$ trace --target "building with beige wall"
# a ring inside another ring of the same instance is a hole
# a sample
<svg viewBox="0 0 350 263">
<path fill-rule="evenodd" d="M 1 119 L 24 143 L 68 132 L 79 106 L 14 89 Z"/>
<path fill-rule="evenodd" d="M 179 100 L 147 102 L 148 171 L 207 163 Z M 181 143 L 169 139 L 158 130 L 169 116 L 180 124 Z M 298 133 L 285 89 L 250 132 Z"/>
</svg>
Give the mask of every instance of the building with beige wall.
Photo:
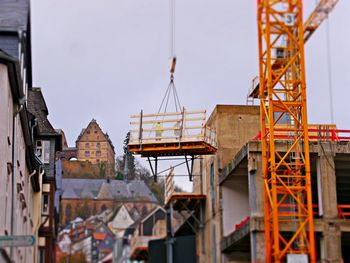
<svg viewBox="0 0 350 263">
<path fill-rule="evenodd" d="M 18 74 L 19 64 L 17 60 L 0 51 L 0 151 L 0 209 L 2 212 L 0 219 L 0 236 L 13 235 L 33 235 L 37 241 L 38 235 L 39 213 L 41 204 L 40 191 L 40 161 L 35 157 L 31 137 L 31 128 L 25 101 L 23 100 L 26 91 Z M 0 262 L 9 262 L 12 260 L 15 262 L 32 262 L 36 260 L 37 245 L 30 247 L 17 247 L 12 249 L 8 248 L 0 248 Z"/>
<path fill-rule="evenodd" d="M 78 137 L 76 142 L 77 156 L 78 161 L 88 161 L 93 164 L 97 164 L 101 167 L 105 164 L 106 175 L 110 175 L 114 172 L 115 168 L 115 154 L 114 147 L 107 133 L 104 133 L 94 118 L 93 118 L 86 128 L 82 130 L 81 134 Z"/>
<path fill-rule="evenodd" d="M 41 200 L 42 208 L 40 212 L 41 216 L 40 217 L 39 237 L 38 241 L 40 257 L 41 262 L 54 262 L 55 258 L 53 253 L 55 245 L 58 225 L 59 202 L 60 198 L 61 181 L 60 179 L 62 175 L 60 159 L 58 152 L 62 150 L 61 134 L 57 133 L 48 119 L 48 110 L 41 88 L 30 88 L 27 95 L 28 99 L 27 103 L 28 107 L 28 111 L 34 124 L 32 129 L 35 152 L 36 157 L 40 160 L 43 171 L 42 175 Z"/>
<path fill-rule="evenodd" d="M 206 201 L 202 203 L 203 207 L 203 217 L 202 224 L 196 232 L 197 253 L 199 262 L 211 262 L 216 263 L 223 262 L 220 243 L 223 235 L 222 218 L 223 212 L 230 214 L 230 209 L 223 211 L 222 206 L 222 193 L 219 184 L 219 176 L 221 169 L 228 165 L 228 164 L 246 142 L 253 138 L 258 134 L 260 122 L 259 107 L 255 106 L 217 105 L 208 120 L 207 125 L 216 131 L 217 141 L 217 152 L 215 155 L 203 156 L 203 158 L 195 160 L 194 169 L 193 174 L 201 176 L 194 176 L 194 192 L 199 193 L 204 193 L 206 196 Z"/>
</svg>

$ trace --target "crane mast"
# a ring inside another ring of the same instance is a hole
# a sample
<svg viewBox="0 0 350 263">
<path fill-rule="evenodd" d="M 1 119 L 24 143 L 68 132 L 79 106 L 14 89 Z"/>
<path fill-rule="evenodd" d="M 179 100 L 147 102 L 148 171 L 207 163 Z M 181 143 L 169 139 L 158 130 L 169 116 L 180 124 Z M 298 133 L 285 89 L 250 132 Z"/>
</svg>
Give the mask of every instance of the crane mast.
<svg viewBox="0 0 350 263">
<path fill-rule="evenodd" d="M 265 224 L 266 262 L 283 262 L 290 256 L 295 257 L 308 258 L 308 262 L 316 262 L 316 258 L 312 201 L 308 131 L 304 51 L 304 34 L 302 0 L 257 0 L 258 10 L 257 14 L 258 26 L 260 88 L 259 92 L 261 116 L 261 135 L 263 165 L 262 169 L 264 184 L 264 206 Z"/>
</svg>

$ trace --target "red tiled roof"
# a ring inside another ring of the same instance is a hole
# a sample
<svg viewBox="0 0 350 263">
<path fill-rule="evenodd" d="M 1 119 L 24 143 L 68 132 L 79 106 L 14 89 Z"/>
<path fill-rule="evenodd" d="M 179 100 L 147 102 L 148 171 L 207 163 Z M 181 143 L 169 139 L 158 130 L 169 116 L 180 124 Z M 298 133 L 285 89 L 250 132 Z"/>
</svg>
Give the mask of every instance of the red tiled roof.
<svg viewBox="0 0 350 263">
<path fill-rule="evenodd" d="M 104 240 L 106 238 L 107 234 L 105 233 L 93 233 L 93 238 L 97 240 Z"/>
<path fill-rule="evenodd" d="M 100 249 L 99 252 L 104 254 L 108 254 L 113 250 L 109 249 Z"/>
</svg>

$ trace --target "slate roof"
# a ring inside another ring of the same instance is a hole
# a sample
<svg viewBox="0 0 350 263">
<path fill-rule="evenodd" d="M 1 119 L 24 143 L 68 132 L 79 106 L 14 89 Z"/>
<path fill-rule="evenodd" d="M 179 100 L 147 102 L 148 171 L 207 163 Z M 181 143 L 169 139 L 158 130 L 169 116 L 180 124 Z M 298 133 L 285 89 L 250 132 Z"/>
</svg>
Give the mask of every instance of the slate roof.
<svg viewBox="0 0 350 263">
<path fill-rule="evenodd" d="M 133 180 L 128 182 L 119 180 L 112 180 L 108 183 L 103 179 L 62 179 L 62 187 L 63 191 L 62 196 L 63 199 L 83 199 L 89 196 L 95 199 L 111 199 L 125 201 L 134 201 L 143 200 L 153 202 L 158 202 L 154 195 L 143 181 Z"/>
<path fill-rule="evenodd" d="M 47 118 L 48 113 L 48 109 L 44 98 L 40 88 L 33 88 L 28 90 L 28 99 L 27 103 L 28 107 L 28 111 L 37 118 L 38 127 L 39 133 L 39 135 L 58 135 L 58 134 L 51 124 Z"/>
<path fill-rule="evenodd" d="M 29 15 L 29 0 L 0 0 L 0 31 L 5 31 L 16 32 L 20 30 L 26 31 L 27 27 Z"/>
<path fill-rule="evenodd" d="M 101 186 L 98 194 L 97 199 L 112 199 L 113 197 L 111 193 L 107 182 L 103 182 Z"/>
<path fill-rule="evenodd" d="M 28 27 L 29 13 L 29 0 L 0 0 L 0 48 L 8 54 L 13 57 L 19 59 L 19 51 L 18 46 L 20 42 L 24 43 L 23 39 L 21 40 L 18 32 L 23 31 L 27 31 Z M 27 65 L 27 71 L 30 67 L 30 65 Z M 30 40 L 30 34 L 29 36 L 29 42 Z"/>
</svg>

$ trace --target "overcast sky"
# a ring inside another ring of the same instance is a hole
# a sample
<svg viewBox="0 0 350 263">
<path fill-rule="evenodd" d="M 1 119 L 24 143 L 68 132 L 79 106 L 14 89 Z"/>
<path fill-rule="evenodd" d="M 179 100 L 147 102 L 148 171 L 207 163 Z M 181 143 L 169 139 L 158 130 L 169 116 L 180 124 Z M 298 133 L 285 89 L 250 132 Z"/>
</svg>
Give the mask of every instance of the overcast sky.
<svg viewBox="0 0 350 263">
<path fill-rule="evenodd" d="M 74 146 L 76 139 L 82 128 L 87 126 L 92 117 L 96 119 L 104 131 L 108 132 L 116 148 L 117 155 L 121 155 L 123 139 L 129 128 L 129 116 L 137 113 L 142 109 L 149 114 L 157 111 L 169 82 L 169 1 L 156 0 L 32 0 L 32 40 L 34 85 L 42 88 L 50 113 L 49 118 L 54 127 L 64 130 L 70 146 Z M 189 110 L 207 109 L 209 115 L 216 104 L 245 104 L 247 92 L 251 84 L 251 79 L 258 74 L 256 6 L 256 1 L 238 0 L 176 0 L 176 54 L 178 59 L 175 80 L 181 103 Z M 350 17 L 350 1 L 340 0 L 330 17 L 332 85 L 333 91 L 335 121 L 339 128 L 350 129 L 349 106 L 350 84 L 350 39 L 349 35 Z M 330 109 L 326 39 L 326 23 L 324 23 L 306 44 L 306 50 L 308 113 L 310 123 L 330 123 Z M 317 1 L 307 0 L 304 15 L 308 15 Z"/>
</svg>

